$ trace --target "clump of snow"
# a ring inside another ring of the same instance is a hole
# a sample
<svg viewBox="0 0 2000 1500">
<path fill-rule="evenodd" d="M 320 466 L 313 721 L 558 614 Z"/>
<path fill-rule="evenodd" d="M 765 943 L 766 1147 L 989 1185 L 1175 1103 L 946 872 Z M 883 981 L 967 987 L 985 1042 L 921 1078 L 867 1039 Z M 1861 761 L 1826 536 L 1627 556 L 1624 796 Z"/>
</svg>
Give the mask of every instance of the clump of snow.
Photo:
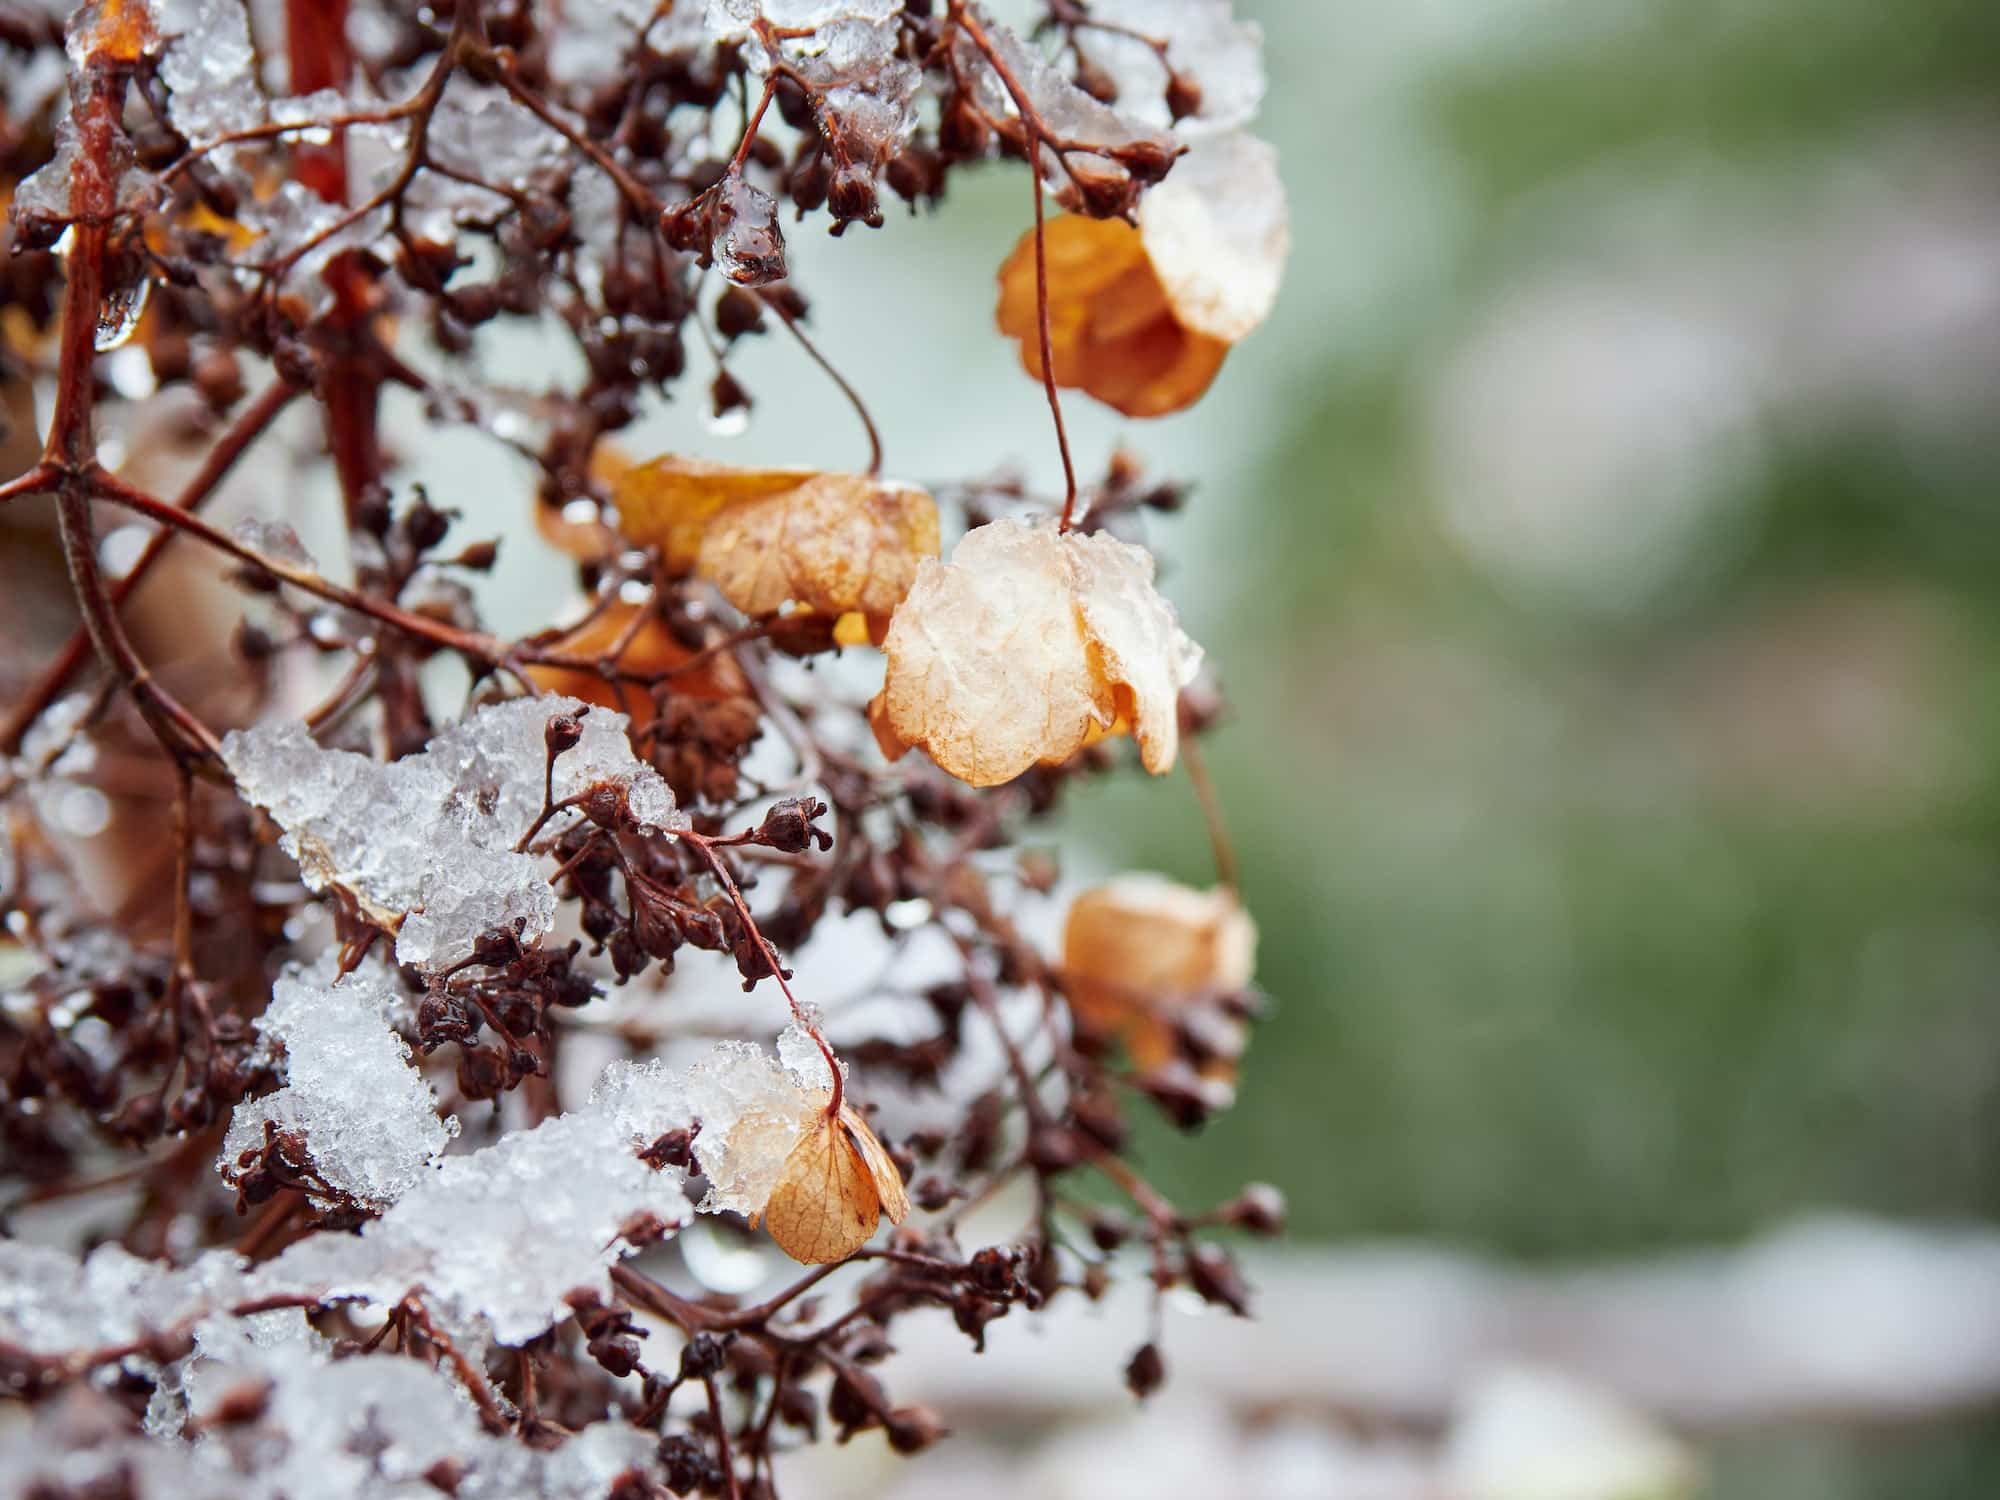
<svg viewBox="0 0 2000 1500">
<path fill-rule="evenodd" d="M 260 1037 L 283 1046 L 287 1083 L 273 1094 L 237 1105 L 223 1148 L 222 1169 L 231 1173 L 240 1154 L 263 1146 L 267 1122 L 303 1138 L 315 1168 L 328 1185 L 371 1207 L 387 1207 L 420 1181 L 428 1161 L 442 1153 L 457 1130 L 456 1119 L 440 1119 L 433 1091 L 412 1062 L 409 1048 L 390 1026 L 388 1016 L 402 1001 L 393 971 L 373 958 L 343 978 L 338 976 L 337 956 L 329 954 L 309 969 L 291 971 L 277 979 L 270 1004 L 256 1024 Z"/>
<path fill-rule="evenodd" d="M 779 1040 L 776 1059 L 755 1043 L 727 1040 L 689 1068 L 686 1081 L 687 1107 L 702 1126 L 694 1141 L 694 1157 L 711 1185 L 699 1208 L 703 1212 L 760 1213 L 777 1184 L 786 1161 L 817 1109 L 823 1108 L 832 1080 L 824 1058 L 808 1034 L 794 1025 Z"/>
<path fill-rule="evenodd" d="M 80 1394 L 13 1426 L 0 1444 L 0 1495 L 10 1499 L 56 1492 L 131 1494 L 135 1500 L 394 1500 L 439 1493 L 434 1476 L 448 1472 L 459 1500 L 603 1500 L 621 1474 L 656 1475 L 656 1438 L 618 1420 L 596 1423 L 555 1449 L 541 1449 L 486 1431 L 475 1408 L 448 1370 L 402 1357 L 344 1358 L 294 1309 L 239 1319 L 210 1318 L 195 1329 L 193 1353 L 163 1370 L 146 1427 L 154 1441 L 139 1441 L 115 1412 Z M 215 1424 L 226 1403 L 248 1391 L 263 1398 L 254 1414 Z"/>
<path fill-rule="evenodd" d="M 58 1356 L 133 1343 L 186 1328 L 239 1304 L 288 1297 L 393 1304 L 415 1292 L 452 1327 L 511 1346 L 527 1342 L 567 1315 L 567 1294 L 582 1287 L 609 1296 L 606 1270 L 632 1247 L 622 1236 L 642 1220 L 671 1233 L 691 1215 L 680 1171 L 649 1166 L 636 1152 L 646 1141 L 690 1119 L 684 1079 L 662 1067 L 622 1065 L 608 1071 L 597 1095 L 585 1107 L 506 1135 L 493 1145 L 422 1168 L 394 1204 L 356 1235 L 331 1231 L 310 1235 L 262 1266 L 248 1267 L 235 1254 L 211 1250 L 181 1269 L 135 1257 L 114 1244 L 100 1247 L 81 1261 L 61 1251 L 0 1240 L 0 1340 L 39 1355 Z M 349 1097 L 333 1108 L 353 1131 L 362 1102 Z"/>
<path fill-rule="evenodd" d="M 398 933 L 397 959 L 433 973 L 470 957 L 482 935 L 493 928 L 512 928 L 526 945 L 534 943 L 552 927 L 556 900 L 539 857 L 513 850 L 542 807 L 547 724 L 552 717 L 584 710 L 579 700 L 549 695 L 490 705 L 442 733 L 422 753 L 386 765 L 352 752 L 320 748 L 301 722 L 288 722 L 231 732 L 224 740 L 223 757 L 243 796 L 271 814 L 310 889 L 345 891 L 370 920 Z M 599 709 L 580 719 L 581 741 L 557 760 L 554 787 L 558 802 L 607 783 L 622 792 L 635 827 L 666 832 L 677 820 L 672 792 L 654 770 L 633 756 L 622 716 Z M 567 808 L 544 831 L 551 836 L 583 814 Z"/>
</svg>

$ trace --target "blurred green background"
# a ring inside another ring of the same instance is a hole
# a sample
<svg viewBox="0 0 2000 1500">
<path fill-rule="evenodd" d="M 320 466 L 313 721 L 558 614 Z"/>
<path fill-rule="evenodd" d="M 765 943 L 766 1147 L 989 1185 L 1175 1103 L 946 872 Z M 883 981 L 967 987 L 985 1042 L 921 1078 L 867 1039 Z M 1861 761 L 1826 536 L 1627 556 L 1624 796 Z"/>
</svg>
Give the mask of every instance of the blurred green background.
<svg viewBox="0 0 2000 1500">
<path fill-rule="evenodd" d="M 1254 1044 L 1236 1111 L 1151 1165 L 1194 1198 L 1264 1174 L 1285 1186 L 1302 1236 L 1431 1236 L 1519 1256 L 1563 1260 L 1741 1238 L 1828 1205 L 1931 1220 L 1992 1220 L 2000 1209 L 2000 1047 L 1995 1044 L 2000 815 L 2000 5 L 1937 0 L 1655 0 L 1640 4 L 1249 4 L 1267 28 L 1273 81 L 1262 131 L 1280 143 L 1295 207 L 1294 277 L 1274 323 L 1233 357 L 1216 392 L 1270 439 L 1246 466 L 1214 462 L 1184 535 L 1164 540 L 1236 711 L 1211 748 L 1263 936 L 1259 975 L 1278 1007 Z M 1749 1435 L 1717 1453 L 1710 1493 L 1725 1496 L 1959 1496 L 2000 1492 L 2000 1425 L 1989 1418 L 1910 1435 Z M 1088 822 L 1139 862 L 1205 882 L 1212 867 L 1184 785 L 1116 782 L 1088 797 Z"/>
</svg>

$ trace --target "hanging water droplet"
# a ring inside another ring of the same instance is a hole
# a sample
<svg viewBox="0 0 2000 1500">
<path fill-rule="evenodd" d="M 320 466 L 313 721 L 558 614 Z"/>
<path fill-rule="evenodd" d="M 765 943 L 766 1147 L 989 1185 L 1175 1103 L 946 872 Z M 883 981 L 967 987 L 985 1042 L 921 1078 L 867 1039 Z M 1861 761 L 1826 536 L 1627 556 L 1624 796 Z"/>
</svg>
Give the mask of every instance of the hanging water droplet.
<svg viewBox="0 0 2000 1500">
<path fill-rule="evenodd" d="M 718 436 L 731 437 L 741 435 L 749 427 L 750 415 L 746 408 L 735 407 L 723 412 L 711 414 L 705 418 L 705 425 L 710 432 Z"/>
<path fill-rule="evenodd" d="M 151 278 L 142 274 L 124 286 L 108 289 L 100 307 L 94 342 L 95 348 L 99 353 L 117 349 L 131 338 L 142 316 L 150 296 Z"/>
</svg>

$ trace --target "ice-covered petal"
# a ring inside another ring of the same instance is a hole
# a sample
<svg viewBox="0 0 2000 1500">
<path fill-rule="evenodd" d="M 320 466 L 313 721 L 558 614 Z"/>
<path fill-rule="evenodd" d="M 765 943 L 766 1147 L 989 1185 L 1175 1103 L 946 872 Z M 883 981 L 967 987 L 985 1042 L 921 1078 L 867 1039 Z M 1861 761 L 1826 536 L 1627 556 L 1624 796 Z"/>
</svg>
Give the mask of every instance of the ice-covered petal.
<svg viewBox="0 0 2000 1500">
<path fill-rule="evenodd" d="M 1100 733 L 1128 728 L 1139 741 L 1142 763 L 1156 775 L 1171 768 L 1178 750 L 1177 699 L 1198 668 L 1201 652 L 1180 629 L 1173 608 L 1153 589 L 1153 560 L 1144 550 L 1106 535 L 1059 531 L 1053 520 L 1029 524 L 1002 518 L 963 537 L 948 564 L 925 563 L 883 641 L 888 661 L 884 688 L 869 710 L 887 750 L 920 745 L 947 771 L 973 785 L 997 785 L 1041 762 L 1063 762 Z"/>
<path fill-rule="evenodd" d="M 1226 343 L 1238 342 L 1267 318 L 1277 296 L 1290 245 L 1288 206 L 1274 147 L 1246 132 L 1234 131 L 1200 140 L 1177 164 L 1170 176 L 1143 196 L 1138 209 L 1140 235 L 1148 259 L 1181 326 Z"/>
</svg>

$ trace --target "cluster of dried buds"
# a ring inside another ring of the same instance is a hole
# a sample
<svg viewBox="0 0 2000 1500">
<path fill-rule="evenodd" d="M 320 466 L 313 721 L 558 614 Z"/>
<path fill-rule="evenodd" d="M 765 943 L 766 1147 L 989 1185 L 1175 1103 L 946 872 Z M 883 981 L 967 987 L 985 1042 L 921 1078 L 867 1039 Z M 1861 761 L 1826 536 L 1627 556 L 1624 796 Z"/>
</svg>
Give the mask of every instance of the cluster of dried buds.
<svg viewBox="0 0 2000 1500">
<path fill-rule="evenodd" d="M 1104 1291 L 1127 1258 L 1151 1278 L 1153 1331 L 1125 1371 L 1140 1396 L 1163 1379 L 1162 1300 L 1175 1287 L 1241 1315 L 1249 1295 L 1217 1232 L 1278 1233 L 1283 1207 L 1266 1187 L 1198 1212 L 1178 1209 L 1124 1154 L 1135 1108 L 1191 1130 L 1230 1104 L 1251 1018 L 1254 935 L 1194 744 L 1221 709 L 1137 536 L 1184 495 L 1122 452 L 1080 483 L 1061 416 L 1065 387 L 1142 417 L 1188 406 L 1272 305 L 1287 243 L 1273 151 L 1244 131 L 1263 93 L 1258 36 L 1219 0 L 1048 0 L 1025 38 L 969 0 L 92 0 L 78 9 L 0 0 L 0 494 L 9 580 L 41 579 L 29 518 L 46 517 L 72 587 L 74 634 L 22 628 L 0 653 L 0 1214 L 0 1391 L 36 1404 L 0 1436 L 0 1494 L 350 1494 L 775 1496 L 781 1455 L 831 1426 L 917 1452 L 944 1426 L 883 1384 L 900 1313 L 943 1306 L 976 1350 L 997 1318 Z M 1005 157 L 1028 163 L 1033 223 L 998 272 L 998 324 L 1047 393 L 1066 489 L 1047 500 L 1008 480 L 890 481 L 873 417 L 808 331 L 780 210 L 882 229 L 886 197 L 937 206 L 954 173 Z M 636 454 L 613 437 L 697 377 L 721 431 L 752 411 L 730 351 L 778 328 L 860 417 L 870 461 L 855 474 Z M 1079 892 L 1016 840 L 1071 784 L 1133 761 L 1156 776 L 1185 762 L 1216 841 L 1221 884 L 1205 892 L 1137 874 Z M 530 466 L 515 527 L 468 540 L 473 496 L 424 491 L 399 470 L 395 423 L 413 393 L 426 431 L 460 426 Z M 480 588 L 504 545 L 544 549 L 551 594 L 573 576 L 575 608 L 519 639 L 486 627 Z M 315 455 L 324 453 L 334 568 L 322 569 L 273 505 Z M 575 344 L 573 372 L 524 388 L 481 331 L 510 323 Z M 188 610 L 142 613 L 145 581 L 175 568 Z M 761 1268 L 754 1286 L 715 1277 L 716 1242 Z M 79 1205 L 94 1249 L 64 1243 L 53 1203 Z M 880 972 L 842 1000 L 830 975 Z"/>
</svg>

